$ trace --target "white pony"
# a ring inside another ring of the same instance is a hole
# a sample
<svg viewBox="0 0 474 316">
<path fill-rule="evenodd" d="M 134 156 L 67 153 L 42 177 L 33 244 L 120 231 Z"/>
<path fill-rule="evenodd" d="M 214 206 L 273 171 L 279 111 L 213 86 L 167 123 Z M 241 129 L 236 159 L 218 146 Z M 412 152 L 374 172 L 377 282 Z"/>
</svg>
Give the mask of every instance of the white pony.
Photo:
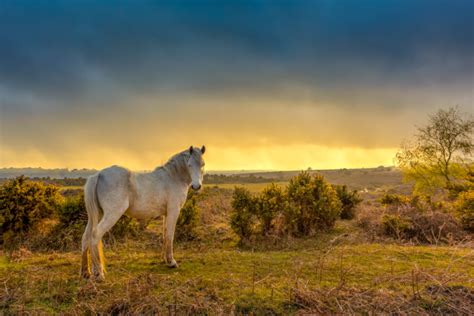
<svg viewBox="0 0 474 316">
<path fill-rule="evenodd" d="M 201 149 L 192 147 L 172 157 L 164 166 L 158 167 L 150 173 L 136 173 L 122 167 L 114 166 L 104 169 L 89 177 L 85 185 L 84 192 L 85 202 L 88 215 L 88 222 L 82 238 L 82 256 L 81 275 L 85 278 L 89 278 L 92 272 L 93 276 L 100 280 L 104 278 L 104 259 L 102 249 L 102 236 L 114 226 L 121 216 L 125 214 L 138 219 L 152 219 L 163 214 L 163 244 L 164 258 L 169 267 L 177 267 L 177 263 L 173 257 L 173 242 L 175 229 L 180 210 L 185 202 L 190 185 L 195 190 L 199 190 L 202 186 L 204 162 L 202 156 L 206 150 L 204 145 Z M 103 215 L 99 222 L 100 210 L 102 210 Z"/>
</svg>

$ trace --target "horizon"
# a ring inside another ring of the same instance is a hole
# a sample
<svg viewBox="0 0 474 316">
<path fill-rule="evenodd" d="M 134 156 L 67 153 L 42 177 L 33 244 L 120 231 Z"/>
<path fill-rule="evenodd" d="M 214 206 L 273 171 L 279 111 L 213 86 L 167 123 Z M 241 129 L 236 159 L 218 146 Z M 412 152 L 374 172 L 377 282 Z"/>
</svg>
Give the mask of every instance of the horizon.
<svg viewBox="0 0 474 316">
<path fill-rule="evenodd" d="M 205 170 L 205 174 L 208 173 L 216 173 L 220 172 L 229 173 L 233 172 L 240 173 L 260 173 L 283 172 L 310 171 L 325 171 L 350 170 L 368 169 L 389 168 L 393 168 L 398 169 L 398 167 L 394 165 L 381 165 L 377 166 L 372 166 L 352 168 L 344 168 L 346 167 L 337 168 L 321 169 L 309 167 L 300 169 L 235 169 L 213 170 Z M 0 171 L 2 170 L 17 169 L 36 169 L 48 171 L 49 170 L 53 171 L 58 170 L 65 170 L 69 172 L 80 171 L 99 171 L 102 169 L 88 168 L 75 168 L 61 167 L 49 168 L 29 166 L 30 167 L 0 167 Z M 148 172 L 153 171 L 153 169 L 139 170 L 131 169 L 132 171 L 141 172 Z"/>
<path fill-rule="evenodd" d="M 134 170 L 149 170 L 164 163 L 171 155 L 191 146 L 207 145 L 206 165 L 213 170 L 282 170 L 359 168 L 367 166 L 393 165 L 395 155 L 401 144 L 427 122 L 429 115 L 442 108 L 458 105 L 463 113 L 474 114 L 474 2 L 467 0 L 446 1 L 408 0 L 319 1 L 315 2 L 277 0 L 267 3 L 256 1 L 169 1 L 137 3 L 133 1 L 72 3 L 63 0 L 41 4 L 28 0 L 20 0 L 0 5 L 0 36 L 6 45 L 0 52 L 0 167 L 40 165 L 46 168 L 65 166 L 100 169 L 118 163 Z"/>
</svg>

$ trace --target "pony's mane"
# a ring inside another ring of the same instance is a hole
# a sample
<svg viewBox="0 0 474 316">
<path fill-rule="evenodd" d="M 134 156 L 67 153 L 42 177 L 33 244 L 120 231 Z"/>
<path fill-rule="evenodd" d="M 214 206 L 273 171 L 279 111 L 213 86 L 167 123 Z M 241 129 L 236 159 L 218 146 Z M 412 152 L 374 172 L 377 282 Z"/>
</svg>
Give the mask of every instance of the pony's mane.
<svg viewBox="0 0 474 316">
<path fill-rule="evenodd" d="M 156 170 L 160 169 L 164 169 L 170 176 L 181 178 L 188 178 L 189 176 L 187 166 L 187 162 L 190 156 L 189 150 L 185 150 L 172 156 L 163 166 L 157 168 Z"/>
</svg>

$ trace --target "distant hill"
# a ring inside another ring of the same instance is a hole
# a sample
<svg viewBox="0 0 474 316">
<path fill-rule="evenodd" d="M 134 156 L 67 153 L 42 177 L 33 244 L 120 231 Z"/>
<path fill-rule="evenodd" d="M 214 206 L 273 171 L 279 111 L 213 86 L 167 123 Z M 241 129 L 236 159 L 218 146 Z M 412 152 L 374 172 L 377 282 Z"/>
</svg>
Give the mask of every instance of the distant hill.
<svg viewBox="0 0 474 316">
<path fill-rule="evenodd" d="M 71 169 L 65 168 L 47 169 L 39 167 L 37 168 L 30 167 L 24 168 L 16 168 L 12 167 L 10 168 L 0 168 L 0 178 L 6 179 L 7 178 L 14 178 L 22 175 L 26 176 L 30 178 L 56 178 L 60 179 L 65 178 L 85 178 L 99 171 L 95 169 Z M 244 174 L 248 175 L 252 173 L 261 173 L 266 171 L 234 170 L 220 170 L 218 171 L 208 171 L 205 173 L 216 175 L 231 175 Z"/>
<path fill-rule="evenodd" d="M 358 189 L 369 189 L 403 185 L 403 177 L 401 171 L 395 167 L 380 167 L 374 168 L 347 169 L 321 170 L 306 170 L 312 174 L 319 174 L 324 176 L 331 184 L 347 185 L 351 188 Z M 300 170 L 296 170 L 292 171 L 255 172 L 245 173 L 240 173 L 238 177 L 245 178 L 246 176 L 254 178 L 265 178 L 271 181 L 287 181 L 302 171 Z"/>
<path fill-rule="evenodd" d="M 385 187 L 402 186 L 404 187 L 408 185 L 403 184 L 401 171 L 394 167 L 378 167 L 376 168 L 350 169 L 318 170 L 306 170 L 312 174 L 322 174 L 331 184 L 344 184 L 354 189 L 372 189 Z M 273 182 L 285 182 L 294 176 L 301 172 L 301 170 L 295 170 L 293 171 L 208 171 L 205 177 L 205 183 L 212 184 L 260 183 Z M 32 168 L 2 168 L 0 171 L 0 179 L 6 179 L 24 175 L 30 178 L 36 178 L 48 181 L 44 178 L 57 179 L 82 179 L 81 185 L 89 175 L 94 174 L 98 170 L 90 169 L 54 169 Z M 74 181 L 71 185 L 76 185 Z"/>
<path fill-rule="evenodd" d="M 26 176 L 30 178 L 62 178 L 84 178 L 89 176 L 97 172 L 97 170 L 91 169 L 72 169 L 62 168 L 54 169 L 32 168 L 0 168 L 0 178 L 12 178 L 17 177 L 22 175 Z"/>
</svg>

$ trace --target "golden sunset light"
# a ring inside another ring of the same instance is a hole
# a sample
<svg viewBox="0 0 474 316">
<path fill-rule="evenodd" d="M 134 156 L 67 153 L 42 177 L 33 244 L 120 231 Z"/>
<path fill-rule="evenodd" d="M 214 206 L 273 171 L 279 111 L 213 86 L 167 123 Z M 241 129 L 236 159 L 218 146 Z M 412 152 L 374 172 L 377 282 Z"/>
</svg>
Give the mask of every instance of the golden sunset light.
<svg viewBox="0 0 474 316">
<path fill-rule="evenodd" d="M 0 0 L 0 315 L 290 315 L 474 315 L 474 0 L 128 0 L 74 1 Z"/>
</svg>

